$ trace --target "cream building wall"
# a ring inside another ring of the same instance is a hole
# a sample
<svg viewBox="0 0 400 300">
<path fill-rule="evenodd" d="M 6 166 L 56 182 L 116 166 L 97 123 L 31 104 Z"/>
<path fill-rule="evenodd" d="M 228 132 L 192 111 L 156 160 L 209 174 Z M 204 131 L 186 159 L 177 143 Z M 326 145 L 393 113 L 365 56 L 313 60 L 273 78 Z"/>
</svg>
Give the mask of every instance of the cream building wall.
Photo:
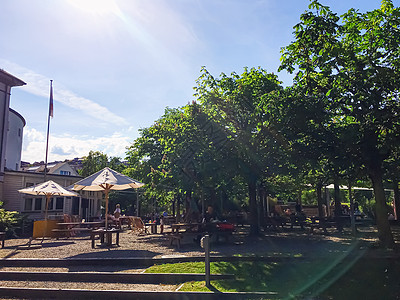
<svg viewBox="0 0 400 300">
<path fill-rule="evenodd" d="M 44 178 L 42 173 L 14 171 L 9 170 L 5 172 L 3 187 L 4 208 L 8 210 L 21 212 L 26 215 L 31 219 L 41 219 L 44 217 L 45 205 L 45 197 L 41 196 L 35 196 L 19 193 L 17 190 L 30 186 L 42 183 Z M 101 211 L 100 209 L 102 198 L 102 192 L 86 192 L 81 192 L 81 197 L 54 197 L 48 212 L 49 216 L 61 216 L 64 214 L 77 215 L 88 219 L 100 216 Z M 47 180 L 52 180 L 65 187 L 70 186 L 82 178 L 79 176 L 67 176 L 51 174 L 47 174 Z M 84 203 L 88 204 L 86 208 Z"/>
<path fill-rule="evenodd" d="M 21 158 L 23 135 L 23 129 L 26 123 L 24 118 L 17 112 L 10 108 L 9 113 L 9 118 L 7 136 L 7 140 L 5 156 L 5 168 L 11 170 L 20 170 L 21 164 Z"/>
<path fill-rule="evenodd" d="M 0 201 L 3 201 L 4 188 L 3 186 L 4 176 L 4 172 L 6 165 L 6 150 L 8 134 L 9 118 L 9 109 L 11 90 L 12 87 L 25 85 L 25 82 L 17 78 L 12 75 L 1 69 L 0 70 Z"/>
</svg>

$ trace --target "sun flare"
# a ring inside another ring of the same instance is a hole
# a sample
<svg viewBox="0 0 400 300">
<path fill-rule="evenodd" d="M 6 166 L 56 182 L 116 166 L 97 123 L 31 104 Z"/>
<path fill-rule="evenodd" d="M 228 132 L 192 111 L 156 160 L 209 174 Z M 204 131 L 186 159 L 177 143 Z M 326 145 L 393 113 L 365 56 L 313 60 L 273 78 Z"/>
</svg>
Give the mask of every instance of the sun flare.
<svg viewBox="0 0 400 300">
<path fill-rule="evenodd" d="M 75 7 L 85 12 L 90 13 L 94 15 L 100 15 L 98 16 L 115 13 L 114 14 L 118 13 L 118 7 L 114 0 L 68 0 L 69 3 Z"/>
</svg>

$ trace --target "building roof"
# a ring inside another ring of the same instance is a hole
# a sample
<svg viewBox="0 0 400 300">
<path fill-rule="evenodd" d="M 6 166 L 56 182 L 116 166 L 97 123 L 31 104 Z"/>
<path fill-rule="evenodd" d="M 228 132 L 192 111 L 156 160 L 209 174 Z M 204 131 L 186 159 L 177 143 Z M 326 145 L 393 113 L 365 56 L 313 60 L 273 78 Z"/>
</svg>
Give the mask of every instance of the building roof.
<svg viewBox="0 0 400 300">
<path fill-rule="evenodd" d="M 47 173 L 50 174 L 55 174 L 56 171 L 60 169 L 63 165 L 68 165 L 71 169 L 72 171 L 77 173 L 74 168 L 71 167 L 68 162 L 53 162 L 47 164 Z M 44 163 L 43 164 L 25 167 L 24 166 L 23 171 L 33 172 L 38 173 L 44 173 L 45 166 Z"/>
<path fill-rule="evenodd" d="M 26 83 L 18 78 L 5 71 L 2 69 L 0 69 L 0 82 L 2 82 L 12 87 L 15 86 L 21 86 L 26 85 Z"/>
<path fill-rule="evenodd" d="M 17 116 L 22 120 L 24 126 L 26 125 L 26 121 L 25 120 L 22 116 L 21 114 L 20 114 L 16 111 L 10 108 L 9 107 L 9 111 L 13 113 Z"/>
</svg>

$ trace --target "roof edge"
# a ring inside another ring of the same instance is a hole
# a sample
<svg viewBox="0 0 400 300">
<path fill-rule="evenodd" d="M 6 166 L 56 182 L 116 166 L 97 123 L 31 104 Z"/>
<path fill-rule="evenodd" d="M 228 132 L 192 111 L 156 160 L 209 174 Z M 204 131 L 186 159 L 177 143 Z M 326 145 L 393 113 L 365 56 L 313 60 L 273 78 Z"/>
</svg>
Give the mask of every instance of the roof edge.
<svg viewBox="0 0 400 300">
<path fill-rule="evenodd" d="M 0 81 L 1 81 L 12 87 L 15 86 L 21 86 L 26 85 L 26 83 L 20 79 L 3 70 L 4 69 L 0 69 Z"/>
</svg>

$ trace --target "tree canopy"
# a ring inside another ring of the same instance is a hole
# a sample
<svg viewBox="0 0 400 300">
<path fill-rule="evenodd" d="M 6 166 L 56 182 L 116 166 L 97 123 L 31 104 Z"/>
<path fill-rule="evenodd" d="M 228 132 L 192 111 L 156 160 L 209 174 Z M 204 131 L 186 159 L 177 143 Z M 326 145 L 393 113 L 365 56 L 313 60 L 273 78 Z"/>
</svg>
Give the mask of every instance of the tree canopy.
<svg viewBox="0 0 400 300">
<path fill-rule="evenodd" d="M 223 74 L 216 78 L 203 67 L 195 89 L 196 101 L 180 108 L 167 108 L 164 115 L 151 126 L 140 131 L 140 136 L 127 151 L 129 167 L 125 172 L 147 183 L 147 196 L 161 201 L 191 198 L 195 202 L 206 199 L 207 203 L 215 205 L 220 198 L 229 203 L 240 197 L 241 205 L 248 204 L 251 217 L 251 232 L 257 235 L 263 212 L 259 209 L 265 194 L 294 194 L 310 183 L 321 189 L 323 185 L 334 182 L 337 187 L 340 182 L 352 183 L 369 177 L 374 190 L 379 237 L 384 246 L 393 247 L 393 240 L 387 218 L 386 201 L 383 188 L 384 182 L 389 180 L 398 189 L 399 178 L 392 175 L 398 171 L 400 131 L 399 75 L 400 57 L 400 10 L 394 7 L 392 1 L 384 0 L 380 8 L 364 13 L 351 9 L 340 17 L 318 1 L 311 1 L 309 9 L 300 16 L 300 22 L 294 26 L 294 41 L 282 49 L 281 70 L 295 72 L 293 85 L 284 89 L 277 76 L 261 68 L 245 68 L 242 74 Z"/>
</svg>

